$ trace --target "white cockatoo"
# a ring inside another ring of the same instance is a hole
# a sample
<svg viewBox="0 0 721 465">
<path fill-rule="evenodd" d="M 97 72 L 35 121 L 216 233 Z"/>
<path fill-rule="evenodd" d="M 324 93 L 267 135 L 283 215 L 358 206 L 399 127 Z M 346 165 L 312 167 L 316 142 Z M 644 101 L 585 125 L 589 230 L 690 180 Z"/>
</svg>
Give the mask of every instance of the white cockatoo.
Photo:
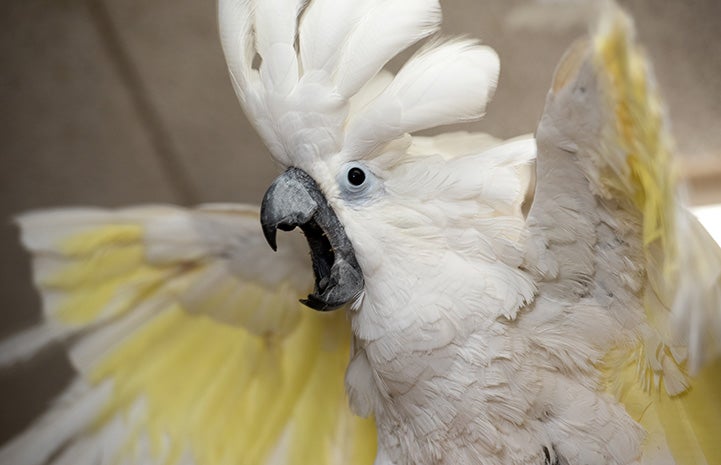
<svg viewBox="0 0 721 465">
<path fill-rule="evenodd" d="M 220 33 L 232 81 L 245 112 L 284 171 L 268 189 L 261 208 L 216 204 L 189 209 L 161 206 L 115 210 L 81 209 L 30 213 L 18 218 L 24 246 L 33 254 L 35 281 L 42 295 L 46 321 L 4 342 L 0 356 L 3 365 L 27 359 L 52 340 L 65 340 L 78 377 L 45 415 L 0 451 L 2 465 L 166 464 L 585 465 L 718 465 L 721 459 L 721 250 L 684 206 L 673 176 L 672 148 L 649 67 L 634 40 L 630 20 L 608 3 L 592 36 L 570 48 L 556 71 L 536 135 L 507 141 L 462 132 L 424 138 L 409 135 L 430 127 L 479 119 L 496 85 L 500 62 L 493 50 L 470 39 L 431 39 L 394 75 L 382 69 L 397 53 L 438 31 L 442 13 L 436 0 L 219 0 Z M 306 235 L 284 235 L 276 255 L 276 231 L 299 227 Z"/>
</svg>

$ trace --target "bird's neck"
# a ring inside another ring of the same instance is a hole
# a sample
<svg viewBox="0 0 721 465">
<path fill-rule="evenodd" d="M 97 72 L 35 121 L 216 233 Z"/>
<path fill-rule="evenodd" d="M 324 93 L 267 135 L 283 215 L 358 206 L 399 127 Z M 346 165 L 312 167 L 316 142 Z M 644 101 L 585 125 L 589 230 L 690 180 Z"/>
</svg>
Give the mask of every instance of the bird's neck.
<svg viewBox="0 0 721 465">
<path fill-rule="evenodd" d="M 361 386 L 370 396 L 397 401 L 434 377 L 444 375 L 461 355 L 459 348 L 468 346 L 468 338 L 481 335 L 497 326 L 499 319 L 512 319 L 534 292 L 531 282 L 521 270 L 500 262 L 480 263 L 451 252 L 439 254 L 435 259 L 421 263 L 387 257 L 390 265 L 381 267 L 372 280 L 367 280 L 365 293 L 358 309 L 350 311 L 357 351 L 364 360 L 360 361 L 367 379 L 375 379 L 374 386 Z M 485 354 L 479 352 L 472 355 L 477 363 L 486 363 Z"/>
</svg>

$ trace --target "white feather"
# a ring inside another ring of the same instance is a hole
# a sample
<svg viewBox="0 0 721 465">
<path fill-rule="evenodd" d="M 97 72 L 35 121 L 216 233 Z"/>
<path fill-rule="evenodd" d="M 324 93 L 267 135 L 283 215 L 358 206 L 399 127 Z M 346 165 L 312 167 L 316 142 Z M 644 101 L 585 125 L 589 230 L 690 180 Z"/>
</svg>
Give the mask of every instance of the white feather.
<svg viewBox="0 0 721 465">
<path fill-rule="evenodd" d="M 344 156 L 350 159 L 362 157 L 382 144 L 395 139 L 406 133 L 442 125 L 474 120 L 481 117 L 494 90 L 499 71 L 498 55 L 490 48 L 478 45 L 474 41 L 459 40 L 428 48 L 413 57 L 401 70 L 390 85 L 383 92 L 349 123 L 344 144 Z"/>
<path fill-rule="evenodd" d="M 176 207 L 165 205 L 147 205 L 145 206 L 133 207 L 112 211 L 107 209 L 75 207 L 32 211 L 18 216 L 14 219 L 21 229 L 21 240 L 24 247 L 35 253 L 43 252 L 53 254 L 58 254 L 62 239 L 69 237 L 77 233 L 106 225 L 129 224 L 142 222 L 157 216 L 177 210 Z"/>
<path fill-rule="evenodd" d="M 359 112 L 368 104 L 378 97 L 390 84 L 394 80 L 394 75 L 390 72 L 386 70 L 381 70 L 358 91 L 354 96 L 350 98 L 350 104 L 349 115 L 353 115 Z"/>
<path fill-rule="evenodd" d="M 303 165 L 338 152 L 351 153 L 354 158 L 368 157 L 377 144 L 389 142 L 406 132 L 480 117 L 494 87 L 498 71 L 498 59 L 490 49 L 471 45 L 467 42 L 449 43 L 416 56 L 403 75 L 387 88 L 372 108 L 375 113 L 365 115 L 369 119 L 386 110 L 385 118 L 368 127 L 362 123 L 349 126 L 357 137 L 345 137 L 349 100 L 367 86 L 389 60 L 407 47 L 438 30 L 441 17 L 438 0 L 341 1 L 315 0 L 304 10 L 298 37 L 301 66 L 295 44 L 297 17 L 304 3 L 299 0 L 271 0 L 255 4 L 246 1 L 220 0 L 221 36 L 233 82 L 241 104 L 277 161 L 284 165 Z M 359 140 L 380 127 L 386 128 L 371 142 L 359 145 Z M 256 53 L 261 57 L 260 73 L 253 69 L 252 61 Z M 425 99 L 424 105 L 411 105 L 418 98 Z M 355 145 L 349 149 L 342 146 L 344 140 Z"/>
<path fill-rule="evenodd" d="M 101 453 L 101 461 L 99 465 L 116 465 L 120 456 L 122 456 L 123 448 L 128 448 L 129 440 L 146 411 L 146 403 L 142 400 L 136 400 L 125 414 L 116 415 L 106 423 L 93 439 Z"/>
<path fill-rule="evenodd" d="M 150 296 L 137 306 L 134 310 L 118 320 L 96 328 L 84 335 L 69 348 L 69 357 L 75 368 L 83 373 L 88 373 L 121 342 L 126 338 L 131 336 L 162 308 L 162 304 L 168 304 L 170 299 L 166 297 Z"/>
<path fill-rule="evenodd" d="M 179 209 L 170 214 L 160 216 L 147 221 L 144 238 L 147 249 L 146 255 L 149 262 L 160 265 L 176 265 L 210 256 L 223 257 L 222 263 L 226 270 L 244 279 L 261 282 L 269 287 L 275 287 L 279 282 L 288 281 L 298 289 L 305 290 L 311 286 L 310 278 L 303 271 L 308 269 L 309 264 L 306 258 L 306 244 L 299 235 L 285 235 L 279 238 L 282 244 L 277 253 L 273 253 L 266 245 L 264 239 L 259 233 L 259 214 L 257 208 L 243 205 L 228 205 L 221 207 L 210 205 L 205 205 L 196 210 L 187 210 Z M 258 267 L 262 267 L 267 271 L 259 276 L 255 267 L 248 267 L 247 263 L 253 263 Z"/>
<path fill-rule="evenodd" d="M 97 465 L 100 461 L 102 452 L 98 446 L 96 436 L 81 437 L 62 449 L 58 456 L 52 460 L 51 465 Z"/>
<path fill-rule="evenodd" d="M 454 158 L 458 156 L 467 155 L 489 149 L 502 143 L 502 140 L 487 133 L 472 133 L 461 131 L 456 132 L 449 132 L 431 137 L 419 136 L 412 137 L 412 143 L 408 150 L 409 154 L 422 155 L 438 154 L 446 158 Z"/>
<path fill-rule="evenodd" d="M 254 52 L 253 42 L 251 38 L 254 13 L 253 0 L 219 0 L 218 7 L 219 30 L 222 46 L 235 90 L 241 101 L 245 101 L 245 92 L 249 84 L 249 76 L 251 69 Z"/>
<path fill-rule="evenodd" d="M 326 70 L 330 75 L 336 67 L 340 56 L 343 52 L 343 45 L 349 33 L 355 26 L 362 16 L 377 0 L 370 1 L 348 0 L 316 0 L 311 2 L 304 12 L 299 29 L 299 41 L 302 66 L 305 73 L 311 70 Z"/>
<path fill-rule="evenodd" d="M 106 383 L 92 388 L 82 380 L 76 380 L 50 410 L 43 415 L 33 427 L 11 441 L 0 450 L 0 463 L 10 465 L 40 465 L 44 463 L 60 448 L 69 440 L 89 427 L 96 418 L 98 412 L 109 398 L 112 391 L 112 384 Z M 62 428 L 57 427 L 62 424 Z"/>
<path fill-rule="evenodd" d="M 343 49 L 338 67 L 334 77 L 339 93 L 347 98 L 353 95 L 393 57 L 409 46 L 437 31 L 441 20 L 441 10 L 437 0 L 391 0 L 383 2 L 377 2 L 359 22 L 349 37 Z"/>
<path fill-rule="evenodd" d="M 671 330 L 682 345 L 688 347 L 688 365 L 690 374 L 696 374 L 708 362 L 721 356 L 721 260 L 721 250 L 710 235 L 696 218 L 684 208 L 679 207 L 676 214 L 678 237 L 684 239 L 679 241 L 679 258 L 678 269 L 682 270 L 678 276 L 678 285 L 671 308 Z"/>
<path fill-rule="evenodd" d="M 256 4 L 255 17 L 255 36 L 257 51 L 261 57 L 260 74 L 267 92 L 287 95 L 298 82 L 298 63 L 294 45 L 295 44 L 297 17 L 303 2 L 299 0 L 264 0 Z"/>
<path fill-rule="evenodd" d="M 5 368 L 15 364 L 24 362 L 32 358 L 40 351 L 50 344 L 59 340 L 62 340 L 75 331 L 70 328 L 57 326 L 50 321 L 46 321 L 35 326 L 29 328 L 4 340 L 0 344 L 0 368 Z"/>
</svg>

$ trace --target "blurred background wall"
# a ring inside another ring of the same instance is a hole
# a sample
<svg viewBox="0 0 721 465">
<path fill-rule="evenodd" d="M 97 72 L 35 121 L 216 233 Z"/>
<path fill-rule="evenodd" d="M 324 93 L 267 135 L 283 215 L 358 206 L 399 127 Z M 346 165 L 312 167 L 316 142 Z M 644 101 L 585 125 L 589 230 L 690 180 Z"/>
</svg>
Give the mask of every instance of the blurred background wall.
<svg viewBox="0 0 721 465">
<path fill-rule="evenodd" d="M 38 318 L 39 303 L 30 283 L 28 257 L 20 250 L 11 216 L 26 210 L 65 205 L 116 206 L 141 203 L 176 203 L 185 205 L 219 201 L 258 203 L 267 185 L 277 173 L 262 144 L 242 114 L 229 85 L 217 35 L 214 0 L 4 0 L 0 6 L 0 337 L 33 323 Z M 655 64 L 660 87 L 667 100 L 675 134 L 696 204 L 721 202 L 721 0 L 662 2 L 655 0 L 621 0 L 637 19 L 639 35 Z M 465 127 L 507 137 L 534 131 L 555 64 L 571 41 L 585 32 L 584 24 L 565 20 L 568 12 L 547 1 L 534 4 L 529 0 L 443 0 L 445 33 L 460 33 L 480 38 L 500 52 L 502 69 L 499 85 L 485 120 Z M 28 423 L 68 380 L 69 366 L 59 350 L 45 352 L 37 363 L 0 374 L 0 444 Z M 551 24 L 534 20 L 541 14 L 551 18 Z"/>
</svg>

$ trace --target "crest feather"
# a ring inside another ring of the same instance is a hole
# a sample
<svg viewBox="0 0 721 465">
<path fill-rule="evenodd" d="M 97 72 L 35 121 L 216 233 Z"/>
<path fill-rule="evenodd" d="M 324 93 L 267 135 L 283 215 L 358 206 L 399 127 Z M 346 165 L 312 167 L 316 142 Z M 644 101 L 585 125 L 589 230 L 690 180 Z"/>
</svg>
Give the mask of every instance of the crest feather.
<svg viewBox="0 0 721 465">
<path fill-rule="evenodd" d="M 474 120 L 482 116 L 495 87 L 500 67 L 498 56 L 494 50 L 471 40 L 458 40 L 439 44 L 435 43 L 425 48 L 408 62 L 384 91 L 355 117 L 349 123 L 344 145 L 344 151 L 348 158 L 361 158 L 383 143 L 399 138 L 404 134 L 443 125 Z"/>
<path fill-rule="evenodd" d="M 389 60 L 411 45 L 437 31 L 441 20 L 439 0 L 340 1 L 312 0 L 306 5 L 302 0 L 276 0 L 265 2 L 246 0 L 220 0 L 220 20 L 221 38 L 235 89 L 241 104 L 277 161 L 286 166 L 306 166 L 322 157 L 339 153 L 356 158 L 367 157 L 376 148 L 413 131 L 480 118 L 495 86 L 499 68 L 497 55 L 491 49 L 467 40 L 432 43 L 410 60 L 387 88 L 363 107 L 350 104 L 351 99 L 370 84 Z"/>
</svg>

